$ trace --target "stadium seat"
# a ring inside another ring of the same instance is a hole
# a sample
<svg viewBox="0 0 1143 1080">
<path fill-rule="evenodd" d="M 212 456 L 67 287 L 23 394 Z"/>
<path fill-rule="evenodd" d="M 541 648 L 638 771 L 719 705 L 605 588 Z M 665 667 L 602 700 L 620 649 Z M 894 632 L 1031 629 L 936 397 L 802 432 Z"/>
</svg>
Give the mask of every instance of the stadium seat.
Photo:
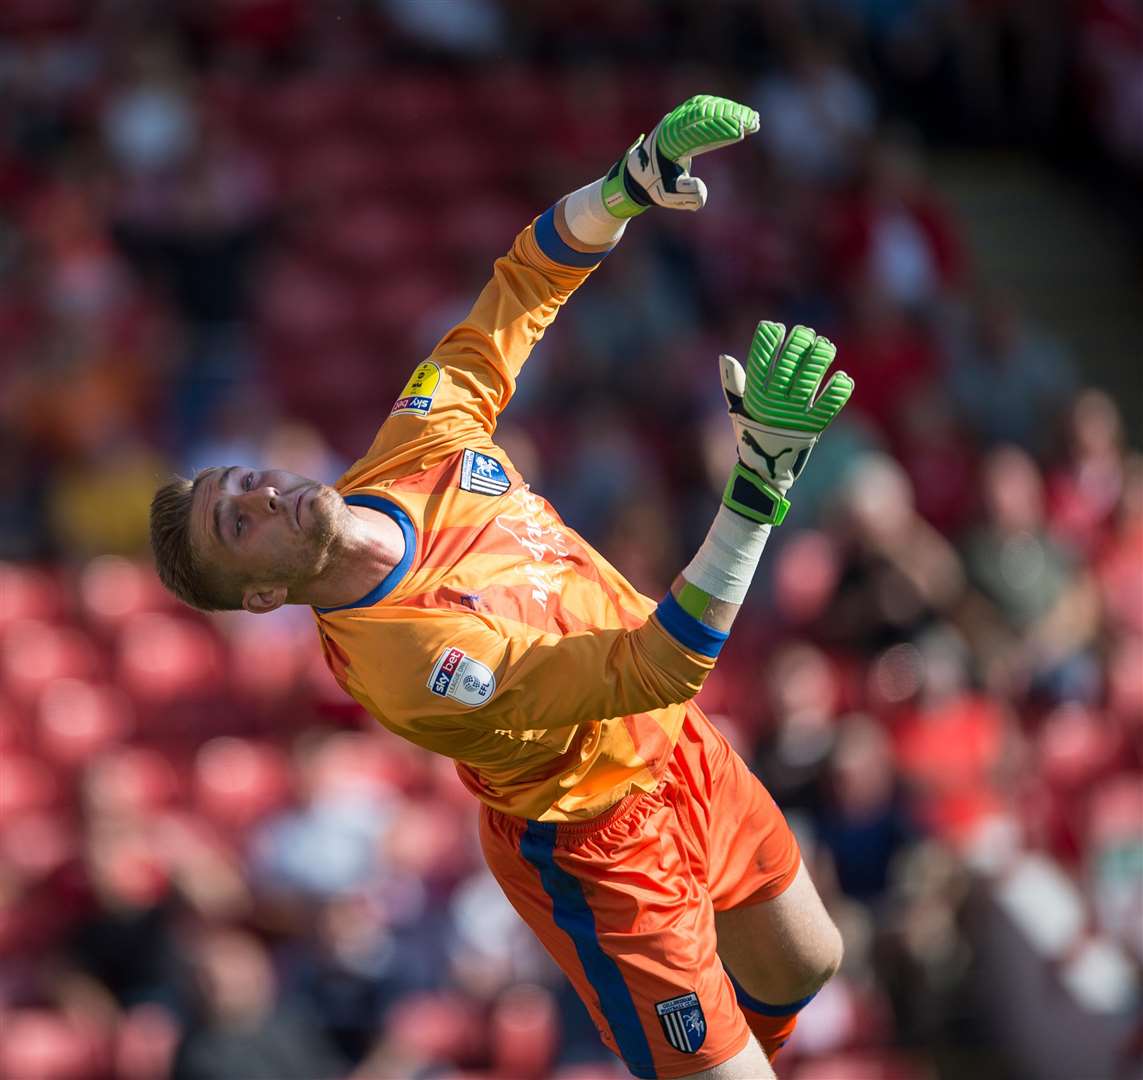
<svg viewBox="0 0 1143 1080">
<path fill-rule="evenodd" d="M 267 87 L 258 95 L 255 111 L 259 130 L 263 138 L 275 139 L 294 148 L 307 145 L 310 140 L 330 132 L 350 117 L 356 88 L 346 79 L 322 73 L 306 76 L 297 76 Z"/>
<path fill-rule="evenodd" d="M 137 613 L 124 622 L 118 643 L 118 672 L 120 684 L 139 702 L 156 705 L 189 695 L 205 695 L 217 689 L 222 671 L 221 652 L 215 639 L 203 624 L 183 617 L 157 613 Z"/>
<path fill-rule="evenodd" d="M 34 566 L 0 562 L 0 630 L 14 620 L 35 619 L 50 619 L 56 617 L 64 607 L 65 590 L 58 577 L 44 569 Z"/>
<path fill-rule="evenodd" d="M 229 640 L 228 659 L 230 689 L 235 698 L 245 704 L 269 705 L 282 702 L 294 693 L 301 671 L 308 657 L 308 641 L 303 642 L 288 628 L 277 628 L 271 625 L 261 625 L 267 620 L 258 620 L 237 625 Z"/>
<path fill-rule="evenodd" d="M 182 1030 L 178 1021 L 169 1010 L 155 1004 L 144 1004 L 128 1009 L 122 1017 L 115 1034 L 114 1055 L 114 1072 L 117 1080 L 163 1080 L 170 1075 L 174 1055 Z"/>
<path fill-rule="evenodd" d="M 44 688 L 37 705 L 37 735 L 40 748 L 60 765 L 71 767 L 91 758 L 97 752 L 125 738 L 134 727 L 134 714 L 130 698 L 118 687 L 94 684 L 80 679 L 65 678 L 54 680 Z"/>
<path fill-rule="evenodd" d="M 58 806 L 63 798 L 65 791 L 62 779 L 50 765 L 39 758 L 25 752 L 15 751 L 0 756 L 0 818 L 6 819 L 18 814 L 45 810 Z"/>
<path fill-rule="evenodd" d="M 524 1080 L 546 1080 L 559 1043 L 560 1029 L 557 1006 L 551 991 L 539 985 L 520 984 L 510 988 L 498 999 L 493 1007 L 489 1028 L 492 1067 L 496 1073 Z"/>
<path fill-rule="evenodd" d="M 97 647 L 79 627 L 54 625 L 43 621 L 27 619 L 9 623 L 0 640 L 0 665 L 8 691 L 17 702 L 32 703 L 53 680 L 69 677 L 86 678 L 96 675 L 101 665 Z"/>
<path fill-rule="evenodd" d="M 85 1080 L 106 1074 L 108 1049 L 91 1028 L 59 1013 L 43 1009 L 19 1009 L 0 1016 L 0 1075 L 17 1080 Z"/>
<path fill-rule="evenodd" d="M 74 857 L 78 846 L 74 827 L 66 814 L 55 810 L 33 810 L 25 813 L 0 815 L 0 860 L 26 881 L 42 880 Z"/>
<path fill-rule="evenodd" d="M 81 613 L 94 624 L 115 628 L 126 618 L 139 612 L 167 609 L 173 600 L 161 586 L 151 566 L 116 555 L 100 555 L 88 562 L 80 573 L 78 587 Z"/>
<path fill-rule="evenodd" d="M 214 738 L 199 749 L 194 761 L 194 793 L 197 807 L 211 820 L 224 829 L 243 830 L 287 801 L 292 790 L 288 759 L 280 750 L 265 743 L 230 736 Z"/>
<path fill-rule="evenodd" d="M 392 1006 L 387 1014 L 385 1024 L 386 1039 L 398 1057 L 406 1055 L 416 1061 L 435 1064 L 458 1063 L 476 1058 L 487 1038 L 487 1029 L 473 1003 L 456 994 L 426 992 L 407 995 Z"/>
</svg>

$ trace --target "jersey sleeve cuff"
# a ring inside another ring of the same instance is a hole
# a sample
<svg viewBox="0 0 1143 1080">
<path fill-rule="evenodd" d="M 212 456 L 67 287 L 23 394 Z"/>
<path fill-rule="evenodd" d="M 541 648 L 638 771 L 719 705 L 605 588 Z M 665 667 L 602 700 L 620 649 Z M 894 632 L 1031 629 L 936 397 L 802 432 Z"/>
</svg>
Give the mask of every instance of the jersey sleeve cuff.
<svg viewBox="0 0 1143 1080">
<path fill-rule="evenodd" d="M 556 263 L 567 266 L 588 269 L 595 267 L 614 249 L 615 245 L 600 245 L 597 250 L 582 250 L 569 244 L 557 226 L 556 217 L 556 206 L 553 205 L 536 219 L 534 226 L 534 233 L 537 244 L 543 254 Z"/>
<path fill-rule="evenodd" d="M 687 649 L 700 655 L 712 658 L 717 657 L 729 635 L 725 632 L 712 628 L 685 611 L 678 603 L 672 594 L 668 592 L 657 608 L 655 613 L 662 628 Z"/>
</svg>

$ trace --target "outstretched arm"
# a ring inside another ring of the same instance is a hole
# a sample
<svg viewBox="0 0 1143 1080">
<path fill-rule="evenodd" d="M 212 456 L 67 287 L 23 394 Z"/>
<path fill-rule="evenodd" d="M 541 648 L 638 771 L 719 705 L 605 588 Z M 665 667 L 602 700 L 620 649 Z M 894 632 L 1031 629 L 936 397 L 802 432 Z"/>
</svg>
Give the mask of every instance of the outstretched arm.
<svg viewBox="0 0 1143 1080">
<path fill-rule="evenodd" d="M 488 439 L 514 391 L 516 377 L 533 348 L 573 292 L 617 244 L 631 218 L 656 205 L 671 209 L 699 210 L 706 202 L 706 185 L 689 171 L 695 156 L 738 141 L 758 128 L 757 112 L 722 98 L 703 95 L 690 99 L 663 118 L 650 134 L 637 139 L 606 175 L 559 200 L 518 235 L 509 253 L 496 261 L 492 275 L 466 319 L 447 333 L 426 361 L 417 366 L 362 464 L 376 463 L 381 456 L 393 465 L 428 466 L 464 445 Z"/>
</svg>

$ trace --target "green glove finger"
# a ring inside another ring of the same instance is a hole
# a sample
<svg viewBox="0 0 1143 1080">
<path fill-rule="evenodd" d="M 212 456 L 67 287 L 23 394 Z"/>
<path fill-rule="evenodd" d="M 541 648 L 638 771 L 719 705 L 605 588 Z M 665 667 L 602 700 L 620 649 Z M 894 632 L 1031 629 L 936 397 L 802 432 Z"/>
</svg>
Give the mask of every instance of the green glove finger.
<svg viewBox="0 0 1143 1080">
<path fill-rule="evenodd" d="M 789 393 L 791 402 L 808 404 L 815 395 L 824 376 L 836 356 L 836 346 L 826 338 L 819 336 L 805 355 L 794 374 Z"/>
<path fill-rule="evenodd" d="M 755 110 L 727 99 L 710 95 L 696 95 L 673 110 L 662 121 L 657 137 L 657 146 L 669 160 L 676 161 L 739 140 L 746 134 L 757 132 L 759 125 L 759 116 Z"/>
<path fill-rule="evenodd" d="M 754 387 L 759 394 L 765 385 L 769 374 L 772 360 L 786 333 L 785 324 L 769 321 L 763 321 L 758 324 L 751 344 L 747 361 L 746 396 Z"/>
<path fill-rule="evenodd" d="M 829 424 L 848 401 L 854 389 L 854 380 L 844 372 L 838 371 L 830 378 L 822 392 L 808 412 L 815 422 L 815 426 L 822 429 Z"/>
<path fill-rule="evenodd" d="M 794 376 L 815 340 L 814 331 L 809 327 L 798 325 L 792 329 L 771 368 L 768 380 L 764 387 L 759 387 L 758 403 L 761 407 L 765 398 L 765 404 L 770 406 L 786 404 Z M 746 401 L 750 402 L 750 387 L 748 386 Z"/>
</svg>

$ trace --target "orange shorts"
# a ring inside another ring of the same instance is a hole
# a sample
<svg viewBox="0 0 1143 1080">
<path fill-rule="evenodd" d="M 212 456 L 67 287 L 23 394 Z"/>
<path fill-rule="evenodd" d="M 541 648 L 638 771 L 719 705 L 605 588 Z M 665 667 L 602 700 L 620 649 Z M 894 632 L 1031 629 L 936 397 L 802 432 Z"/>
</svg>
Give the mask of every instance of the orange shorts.
<svg viewBox="0 0 1143 1080">
<path fill-rule="evenodd" d="M 750 1033 L 718 955 L 714 913 L 774 898 L 791 884 L 801 862 L 796 840 L 771 796 L 696 706 L 691 705 L 662 783 L 652 794 L 632 794 L 597 819 L 569 825 L 528 821 L 482 807 L 480 837 L 488 865 L 513 905 L 564 971 L 591 1012 L 603 1040 L 637 1077 L 678 1077 L 706 1069 L 730 1059 L 744 1048 Z"/>
</svg>

